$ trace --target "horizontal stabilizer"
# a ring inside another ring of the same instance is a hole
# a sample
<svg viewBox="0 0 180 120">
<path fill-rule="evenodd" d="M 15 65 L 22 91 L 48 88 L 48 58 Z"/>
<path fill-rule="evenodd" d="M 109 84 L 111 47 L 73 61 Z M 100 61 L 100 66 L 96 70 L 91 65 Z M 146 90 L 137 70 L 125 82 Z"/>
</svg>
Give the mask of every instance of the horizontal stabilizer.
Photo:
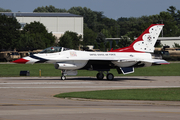
<svg viewBox="0 0 180 120">
<path fill-rule="evenodd" d="M 142 61 L 152 63 L 161 65 L 162 64 L 170 64 L 170 63 L 164 60 L 160 59 L 150 59 L 146 60 L 142 60 Z"/>
<path fill-rule="evenodd" d="M 132 67 L 122 67 L 120 68 L 123 74 L 127 74 L 134 73 L 134 68 Z"/>
</svg>

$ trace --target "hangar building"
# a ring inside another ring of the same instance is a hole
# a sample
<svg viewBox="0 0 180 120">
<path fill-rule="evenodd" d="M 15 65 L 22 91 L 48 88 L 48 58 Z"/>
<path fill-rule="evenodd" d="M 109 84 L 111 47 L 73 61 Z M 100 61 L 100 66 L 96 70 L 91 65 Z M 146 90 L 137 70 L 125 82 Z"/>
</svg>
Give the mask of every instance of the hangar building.
<svg viewBox="0 0 180 120">
<path fill-rule="evenodd" d="M 83 36 L 83 16 L 73 14 L 69 13 L 23 13 L 19 12 L 15 13 L 11 12 L 4 12 L 0 14 L 4 14 L 10 17 L 15 17 L 17 20 L 21 25 L 23 28 L 26 24 L 27 23 L 34 22 L 34 21 L 42 23 L 47 28 L 48 32 L 52 32 L 54 36 L 55 35 L 58 38 L 62 35 L 67 31 L 70 31 L 78 33 L 78 34 Z"/>
<path fill-rule="evenodd" d="M 159 37 L 158 39 L 164 47 L 165 46 L 167 45 L 171 47 L 172 49 L 174 45 L 174 43 L 180 44 L 180 37 Z"/>
</svg>

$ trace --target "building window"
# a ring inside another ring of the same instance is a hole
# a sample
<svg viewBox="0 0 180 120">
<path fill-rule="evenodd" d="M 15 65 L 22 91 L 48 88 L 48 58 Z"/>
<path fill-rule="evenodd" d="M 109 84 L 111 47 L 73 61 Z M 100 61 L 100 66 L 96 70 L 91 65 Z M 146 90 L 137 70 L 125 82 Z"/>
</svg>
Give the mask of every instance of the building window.
<svg viewBox="0 0 180 120">
<path fill-rule="evenodd" d="M 26 23 L 20 23 L 21 27 L 21 30 L 25 27 Z"/>
</svg>

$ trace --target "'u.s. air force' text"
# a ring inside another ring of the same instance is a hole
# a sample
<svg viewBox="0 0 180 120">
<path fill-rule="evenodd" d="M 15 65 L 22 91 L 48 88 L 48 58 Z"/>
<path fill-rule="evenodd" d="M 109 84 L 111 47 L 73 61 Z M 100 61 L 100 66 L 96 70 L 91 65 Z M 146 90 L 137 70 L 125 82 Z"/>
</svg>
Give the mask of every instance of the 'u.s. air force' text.
<svg viewBox="0 0 180 120">
<path fill-rule="evenodd" d="M 95 54 L 90 54 L 90 56 L 116 56 L 116 54 L 97 54 L 93 53 Z"/>
</svg>

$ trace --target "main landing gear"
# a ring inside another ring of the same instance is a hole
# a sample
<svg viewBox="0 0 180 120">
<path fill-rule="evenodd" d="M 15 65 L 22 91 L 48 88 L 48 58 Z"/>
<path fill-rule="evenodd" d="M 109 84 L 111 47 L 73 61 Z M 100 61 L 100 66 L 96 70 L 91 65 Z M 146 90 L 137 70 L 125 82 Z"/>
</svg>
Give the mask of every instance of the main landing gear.
<svg viewBox="0 0 180 120">
<path fill-rule="evenodd" d="M 106 75 L 107 80 L 113 80 L 114 79 L 114 75 L 111 73 L 109 73 L 109 71 L 104 72 L 106 71 L 99 71 L 99 74 L 98 72 L 96 76 L 98 80 L 103 80 L 104 76 L 105 73 Z M 66 79 L 67 71 L 66 70 L 62 70 L 61 74 L 62 72 L 61 80 L 65 80 Z"/>
<path fill-rule="evenodd" d="M 113 80 L 114 79 L 114 75 L 112 73 L 108 73 L 108 71 L 106 72 L 104 72 L 106 75 L 107 80 Z M 96 76 L 98 80 L 102 80 L 104 77 L 104 76 L 103 71 L 99 71 L 99 74 L 98 72 Z"/>
</svg>

